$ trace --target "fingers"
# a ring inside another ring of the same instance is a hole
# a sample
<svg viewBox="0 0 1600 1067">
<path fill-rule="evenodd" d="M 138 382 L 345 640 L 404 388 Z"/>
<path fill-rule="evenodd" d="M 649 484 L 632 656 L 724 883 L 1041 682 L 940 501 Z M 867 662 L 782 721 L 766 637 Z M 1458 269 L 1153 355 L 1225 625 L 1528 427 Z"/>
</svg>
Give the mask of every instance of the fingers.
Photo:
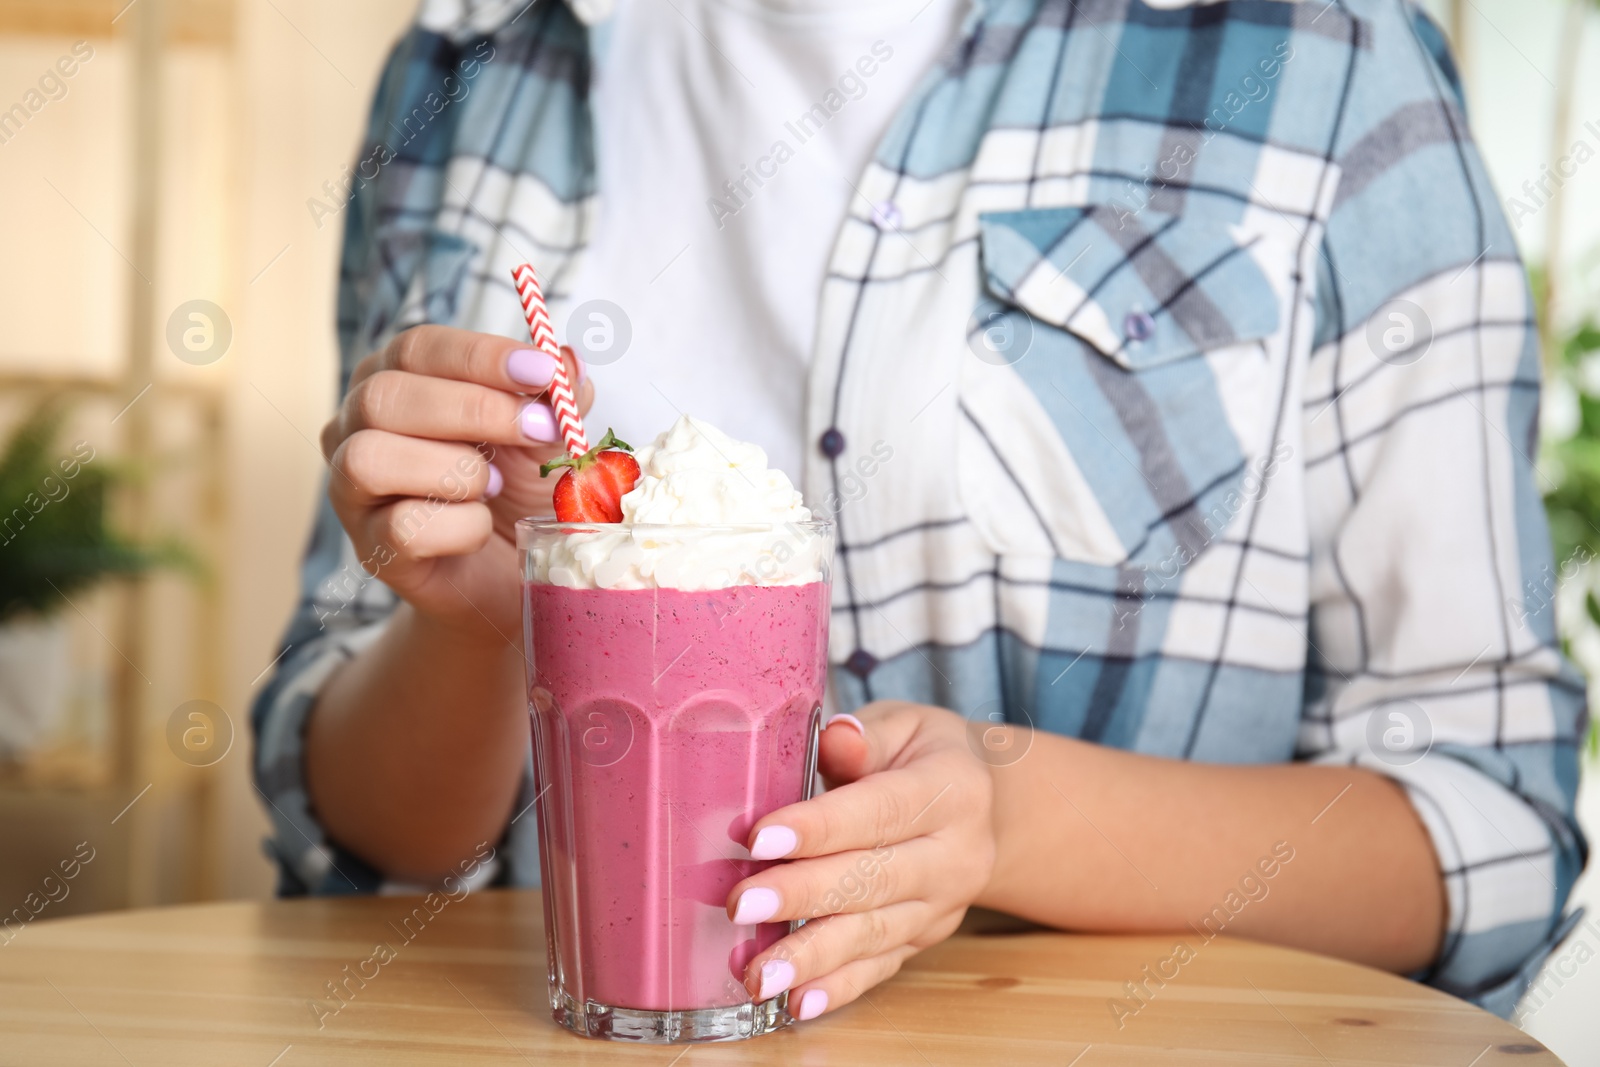
<svg viewBox="0 0 1600 1067">
<path fill-rule="evenodd" d="M 346 437 L 365 428 L 431 439 L 526 446 L 558 442 L 557 422 L 547 402 L 528 399 L 544 393 L 554 376 L 557 359 L 528 345 L 493 336 L 434 326 L 422 326 L 406 331 L 380 352 L 359 362 L 338 414 L 323 431 L 322 451 L 329 459 Z M 581 413 L 593 406 L 594 388 L 581 378 L 581 364 L 570 348 L 561 351 L 574 382 Z"/>
<path fill-rule="evenodd" d="M 580 415 L 586 415 L 593 405 L 595 394 L 593 383 L 582 377 L 582 364 L 570 348 L 562 348 L 572 365 L 578 368 L 579 375 L 576 390 Z"/>
<path fill-rule="evenodd" d="M 792 987 L 788 1010 L 801 1022 L 813 1019 L 826 1012 L 836 1010 L 863 996 L 869 989 L 893 977 L 917 951 L 913 946 L 903 946 L 888 953 L 873 957 L 855 960 L 816 980 Z"/>
<path fill-rule="evenodd" d="M 909 955 L 950 935 L 989 877 L 994 852 L 990 808 L 993 784 L 986 767 L 971 753 L 963 720 L 948 711 L 897 703 L 878 703 L 860 711 L 858 720 L 836 717 L 822 735 L 824 774 L 843 784 L 814 799 L 778 809 L 755 823 L 747 843 L 756 861 L 784 860 L 735 885 L 726 904 L 736 924 L 806 920 L 804 925 L 751 962 L 744 979 L 759 1000 L 789 988 L 791 1013 L 806 1020 L 855 1000 L 866 989 L 894 974 Z"/>
<path fill-rule="evenodd" d="M 339 513 L 366 507 L 392 497 L 437 498 L 456 503 L 491 498 L 504 482 L 490 462 L 475 449 L 465 445 L 408 437 L 381 430 L 365 429 L 352 434 L 337 447 L 329 462 L 335 473 L 328 490 Z"/>
<path fill-rule="evenodd" d="M 403 332 L 381 351 L 368 356 L 356 366 L 349 384 L 350 389 L 377 372 L 389 370 L 479 384 L 509 392 L 539 395 L 547 389 L 554 377 L 556 359 L 525 341 L 425 324 Z M 560 350 L 567 367 L 570 381 L 576 382 L 580 409 L 586 411 L 592 401 L 592 387 L 587 383 L 585 369 L 572 348 L 563 345 Z"/>
<path fill-rule="evenodd" d="M 547 404 L 478 384 L 422 376 L 396 370 L 379 370 L 351 388 L 324 438 L 324 447 L 330 454 L 347 437 L 363 429 L 377 429 L 407 436 L 446 441 L 479 442 L 517 446 L 552 443 L 559 437 L 553 414 Z"/>
<path fill-rule="evenodd" d="M 952 818 L 963 787 L 975 773 L 981 773 L 968 753 L 948 749 L 932 752 L 906 766 L 879 772 L 827 791 L 816 798 L 777 809 L 754 824 L 748 845 L 753 858 L 760 860 L 792 859 L 892 845 L 936 830 Z M 951 791 L 957 792 L 957 800 L 945 800 Z"/>
<path fill-rule="evenodd" d="M 538 394 L 548 387 L 554 375 L 556 360 L 528 342 L 434 325 L 422 325 L 401 333 L 375 357 L 369 372 L 398 371 L 428 377 L 475 383 L 508 392 Z"/>
<path fill-rule="evenodd" d="M 871 745 L 867 737 L 867 728 L 860 718 L 849 714 L 836 714 L 829 720 L 820 736 L 818 769 L 831 787 L 837 784 L 856 780 L 863 776 L 873 757 Z"/>
<path fill-rule="evenodd" d="M 740 924 L 812 919 L 837 913 L 858 913 L 899 902 L 924 898 L 936 887 L 927 881 L 938 874 L 943 847 L 928 841 L 912 841 L 860 851 L 843 852 L 794 863 L 778 863 L 736 884 L 728 896 L 728 912 L 733 921 Z"/>
<path fill-rule="evenodd" d="M 384 582 L 419 610 L 476 628 L 485 620 L 496 633 L 504 628 L 493 620 L 515 618 L 515 598 L 502 596 L 504 568 L 514 550 L 511 526 L 517 515 L 548 513 L 551 485 L 538 477 L 538 465 L 562 453 L 557 420 L 543 396 L 562 361 L 529 343 L 427 325 L 408 331 L 357 365 L 338 411 L 322 430 L 321 448 L 333 471 L 328 488 L 331 503 L 368 573 L 382 572 Z M 568 373 L 575 376 L 580 411 L 593 404 L 594 387 L 580 378 L 577 357 L 565 349 Z M 488 614 L 478 605 L 492 602 Z"/>
<path fill-rule="evenodd" d="M 908 902 L 860 914 L 838 915 L 809 922 L 750 961 L 743 976 L 747 988 L 758 1003 L 807 981 L 823 977 L 856 960 L 888 954 L 910 943 L 917 934 L 928 927 L 933 916 L 932 909 L 922 902 Z"/>
<path fill-rule="evenodd" d="M 833 781 L 848 782 L 903 762 L 909 748 L 913 745 L 923 721 L 922 710 L 917 705 L 896 701 L 880 701 L 861 709 L 857 715 L 834 715 L 822 737 L 819 768 L 825 777 Z"/>
<path fill-rule="evenodd" d="M 481 503 L 450 504 L 439 500 L 407 499 L 371 510 L 362 526 L 368 545 L 385 550 L 380 554 L 400 565 L 444 557 L 469 555 L 482 549 L 492 535 L 493 521 L 489 508 Z"/>
</svg>

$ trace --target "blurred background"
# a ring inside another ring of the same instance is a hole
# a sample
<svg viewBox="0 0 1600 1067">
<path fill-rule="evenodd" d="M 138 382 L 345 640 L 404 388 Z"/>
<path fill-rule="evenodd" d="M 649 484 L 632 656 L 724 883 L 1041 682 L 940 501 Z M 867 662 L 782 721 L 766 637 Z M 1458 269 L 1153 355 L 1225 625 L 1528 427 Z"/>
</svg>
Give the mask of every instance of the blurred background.
<svg viewBox="0 0 1600 1067">
<path fill-rule="evenodd" d="M 316 437 L 335 400 L 334 288 L 346 179 L 381 60 L 416 8 L 413 0 L 0 0 L 0 535 L 0 905 L 23 900 L 44 873 L 86 841 L 96 850 L 92 870 L 41 918 L 112 908 L 270 895 L 274 876 L 259 847 L 267 827 L 249 778 L 248 704 L 269 669 L 297 587 L 296 568 L 323 470 Z M 1541 462 L 1558 550 L 1558 571 L 1523 600 L 1556 599 L 1572 655 L 1600 676 L 1600 129 L 1600 0 L 1435 0 L 1427 5 L 1455 43 L 1475 131 L 1536 282 L 1548 374 Z M 1574 1065 L 1600 1063 L 1593 1011 L 1600 998 L 1600 919 L 1548 967 L 1518 1020 Z M 1592 841 L 1600 836 L 1597 749 L 1591 734 L 1583 805 Z M 1600 879 L 1590 872 L 1578 892 L 1600 917 Z"/>
</svg>

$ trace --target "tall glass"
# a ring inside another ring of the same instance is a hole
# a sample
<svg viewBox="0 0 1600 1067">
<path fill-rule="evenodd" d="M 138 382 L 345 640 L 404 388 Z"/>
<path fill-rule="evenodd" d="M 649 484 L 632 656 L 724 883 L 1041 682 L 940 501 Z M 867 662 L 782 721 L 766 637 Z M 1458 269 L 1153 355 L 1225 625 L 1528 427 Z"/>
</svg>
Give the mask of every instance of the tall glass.
<svg viewBox="0 0 1600 1067">
<path fill-rule="evenodd" d="M 703 527 L 568 524 L 524 519 L 517 527 L 524 577 L 524 617 L 552 1010 L 557 1021 L 580 1035 L 663 1043 L 745 1039 L 789 1024 L 786 994 L 755 1004 L 741 980 L 746 963 L 789 931 L 787 922 L 735 926 L 724 907 L 734 884 L 769 864 L 752 860 L 743 842 L 760 816 L 811 795 L 825 681 L 832 531 L 827 523 Z"/>
</svg>

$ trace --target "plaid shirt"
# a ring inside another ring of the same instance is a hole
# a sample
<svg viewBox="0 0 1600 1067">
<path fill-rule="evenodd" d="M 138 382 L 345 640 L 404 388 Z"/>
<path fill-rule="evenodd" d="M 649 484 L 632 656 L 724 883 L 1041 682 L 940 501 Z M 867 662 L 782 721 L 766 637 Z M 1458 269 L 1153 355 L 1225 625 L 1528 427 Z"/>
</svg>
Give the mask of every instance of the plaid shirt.
<svg viewBox="0 0 1600 1067">
<path fill-rule="evenodd" d="M 896 696 L 1152 754 L 1233 764 L 1306 761 L 1367 767 L 1401 783 L 1432 838 L 1448 892 L 1448 937 L 1426 981 L 1506 1013 L 1573 921 L 1562 909 L 1588 849 L 1572 814 L 1586 710 L 1583 682 L 1559 654 L 1551 601 L 1554 574 L 1535 467 L 1540 363 L 1525 273 L 1468 130 L 1455 72 L 1436 26 L 1401 1 L 978 0 L 960 35 L 906 104 L 858 185 L 824 278 L 809 392 L 807 494 L 839 523 L 831 686 L 841 708 Z M 600 2 L 430 0 L 385 72 L 348 205 L 339 309 L 344 372 L 398 331 L 424 321 L 525 336 L 508 268 L 531 256 L 559 305 L 592 232 L 597 194 L 588 88 L 607 13 Z M 285 892 L 366 892 L 383 879 L 324 835 L 306 797 L 300 751 L 306 715 L 324 678 L 381 629 L 394 596 L 366 573 L 325 505 L 305 565 L 304 601 L 284 641 L 288 651 L 254 711 L 258 784 L 272 811 Z M 503 882 L 537 884 L 535 820 L 517 818 L 501 846 Z M 893 451 L 888 463 L 858 466 L 875 444 Z"/>
</svg>

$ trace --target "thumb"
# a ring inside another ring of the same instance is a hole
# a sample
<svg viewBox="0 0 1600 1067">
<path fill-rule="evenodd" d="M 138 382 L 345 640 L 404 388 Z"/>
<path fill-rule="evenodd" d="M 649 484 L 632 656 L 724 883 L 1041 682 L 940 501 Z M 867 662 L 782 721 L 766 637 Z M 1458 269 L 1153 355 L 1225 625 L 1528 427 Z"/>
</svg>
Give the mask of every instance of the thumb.
<svg viewBox="0 0 1600 1067">
<path fill-rule="evenodd" d="M 561 345 L 560 350 L 561 356 L 566 366 L 569 382 L 572 384 L 580 415 L 586 415 L 593 405 L 595 397 L 594 385 L 588 379 L 585 364 L 575 350 L 570 345 Z"/>
<path fill-rule="evenodd" d="M 818 768 L 823 777 L 832 785 L 848 783 L 895 765 L 915 734 L 922 718 L 918 705 L 896 701 L 880 701 L 859 709 L 858 714 L 835 714 L 828 722 L 820 737 Z"/>
</svg>

